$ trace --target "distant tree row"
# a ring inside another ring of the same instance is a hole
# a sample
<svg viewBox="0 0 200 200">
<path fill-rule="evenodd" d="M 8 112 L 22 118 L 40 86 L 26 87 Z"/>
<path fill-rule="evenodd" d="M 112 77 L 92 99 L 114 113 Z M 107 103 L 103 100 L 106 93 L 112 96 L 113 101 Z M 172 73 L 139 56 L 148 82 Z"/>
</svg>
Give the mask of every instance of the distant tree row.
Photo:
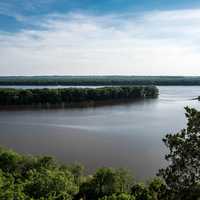
<svg viewBox="0 0 200 200">
<path fill-rule="evenodd" d="M 200 85 L 200 77 L 196 76 L 197 77 L 191 76 L 137 76 L 9 76 L 7 77 L 0 77 L 0 85 L 75 85 L 129 85 Z"/>
<path fill-rule="evenodd" d="M 77 88 L 55 89 L 0 89 L 0 105 L 26 105 L 49 104 L 69 104 L 85 102 L 91 102 L 111 100 L 129 99 L 146 98 L 152 98 L 157 97 L 158 93 L 158 89 L 154 86 L 128 86 L 124 87 L 112 87 L 94 88 L 96 89 L 88 88 Z"/>
</svg>

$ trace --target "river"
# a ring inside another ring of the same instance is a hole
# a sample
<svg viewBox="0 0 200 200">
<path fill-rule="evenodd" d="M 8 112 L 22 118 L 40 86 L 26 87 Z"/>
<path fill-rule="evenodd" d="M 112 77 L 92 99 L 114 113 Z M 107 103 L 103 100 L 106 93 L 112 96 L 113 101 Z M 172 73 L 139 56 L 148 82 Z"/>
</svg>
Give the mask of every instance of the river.
<svg viewBox="0 0 200 200">
<path fill-rule="evenodd" d="M 184 114 L 184 106 L 191 106 L 200 109 L 200 102 L 192 99 L 200 95 L 200 86 L 159 86 L 160 94 L 158 99 L 150 99 L 129 103 L 89 108 L 57 109 L 16 110 L 0 111 L 0 144 L 12 148 L 18 152 L 38 155 L 51 155 L 56 157 L 60 161 L 66 163 L 80 162 L 85 165 L 89 173 L 93 172 L 96 168 L 104 166 L 118 167 L 122 167 L 130 169 L 137 179 L 147 179 L 155 175 L 159 168 L 163 167 L 167 164 L 164 159 L 164 155 L 167 151 L 162 141 L 165 134 L 170 133 L 175 133 L 186 126 L 186 120 Z"/>
</svg>

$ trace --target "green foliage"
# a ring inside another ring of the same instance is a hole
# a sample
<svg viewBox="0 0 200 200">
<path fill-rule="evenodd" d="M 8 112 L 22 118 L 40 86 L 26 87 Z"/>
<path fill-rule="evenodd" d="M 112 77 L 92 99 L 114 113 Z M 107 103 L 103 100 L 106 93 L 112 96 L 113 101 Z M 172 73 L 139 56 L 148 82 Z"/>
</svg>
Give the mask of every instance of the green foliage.
<svg viewBox="0 0 200 200">
<path fill-rule="evenodd" d="M 135 198 L 135 200 L 161 200 L 163 199 L 163 195 L 165 191 L 165 184 L 162 179 L 156 177 L 152 180 L 146 185 L 143 183 L 135 183 L 131 189 L 131 193 Z"/>
<path fill-rule="evenodd" d="M 21 182 L 15 182 L 15 178 L 10 174 L 0 171 L 0 199 L 3 200 L 14 200 L 12 199 L 20 200 L 24 200 L 25 198 L 25 194 L 23 192 L 23 183 Z"/>
<path fill-rule="evenodd" d="M 19 154 L 11 150 L 1 148 L 0 151 L 0 199 L 11 200 L 15 199 L 18 200 L 32 199 L 33 200 L 37 199 L 62 200 L 71 200 L 78 191 L 78 187 L 75 182 L 75 178 L 73 174 L 69 170 L 61 168 L 56 162 L 53 158 L 46 156 L 41 157 L 25 156 Z"/>
<path fill-rule="evenodd" d="M 113 100 L 130 100 L 140 98 L 153 98 L 157 97 L 158 93 L 158 89 L 153 86 L 126 86 L 122 87 L 106 87 L 93 89 L 91 88 L 76 88 L 54 89 L 4 89 L 0 89 L 0 105 L 44 105 L 48 106 L 53 104 L 54 105 L 63 105 L 68 106 L 79 103 L 86 103 L 106 101 Z"/>
<path fill-rule="evenodd" d="M 181 76 L 13 76 L 7 77 L 0 77 L 0 85 L 75 85 L 110 85 L 200 85 L 200 77 L 188 76 L 187 77 Z"/>
<path fill-rule="evenodd" d="M 0 152 L 0 169 L 5 172 L 9 173 L 13 173 L 18 171 L 19 164 L 22 160 L 22 156 L 13 151 L 9 150 L 7 150 L 1 149 Z"/>
<path fill-rule="evenodd" d="M 111 168 L 102 168 L 98 170 L 97 170 L 96 174 L 95 172 L 92 182 L 93 180 L 93 185 L 95 185 L 95 188 L 97 195 L 101 197 L 102 196 L 110 195 L 114 193 L 119 193 L 123 187 L 124 182 L 121 182 L 121 174 L 117 173 L 119 172 Z"/>
<path fill-rule="evenodd" d="M 61 168 L 66 169 L 67 169 L 73 174 L 75 182 L 79 187 L 82 182 L 84 178 L 83 177 L 84 171 L 85 169 L 83 165 L 79 163 L 75 163 L 73 164 L 72 164 L 68 166 L 64 166 Z"/>
<path fill-rule="evenodd" d="M 138 183 L 134 185 L 131 190 L 131 194 L 136 197 L 134 198 L 137 200 L 152 200 L 152 197 L 147 187 L 142 183 Z"/>
<path fill-rule="evenodd" d="M 164 169 L 160 170 L 159 174 L 165 181 L 167 185 L 166 197 L 167 199 L 186 200 L 194 200 L 199 199 L 200 195 L 200 112 L 192 108 L 186 107 L 186 116 L 188 121 L 187 124 L 187 128 L 180 131 L 179 133 L 166 135 L 164 141 L 165 145 L 169 148 L 169 153 L 166 157 L 166 160 L 170 163 L 168 167 Z"/>
<path fill-rule="evenodd" d="M 61 165 L 55 161 L 52 157 L 46 156 L 27 156 L 19 154 L 11 150 L 3 148 L 0 148 L 0 199 L 11 200 L 15 199 L 19 200 L 72 200 L 79 199 L 96 200 L 104 197 L 109 199 L 112 198 L 126 200 L 126 199 L 135 200 L 129 193 L 133 183 L 133 179 L 129 172 L 123 169 L 101 168 L 96 171 L 93 176 L 84 176 L 84 167 L 78 163 L 71 165 Z"/>
<path fill-rule="evenodd" d="M 34 199 L 38 199 L 43 197 L 44 199 L 53 198 L 51 199 L 62 200 L 68 200 L 72 199 L 73 195 L 78 192 L 78 188 L 74 183 L 74 178 L 70 172 L 66 171 L 64 172 L 58 169 L 54 170 L 42 169 L 44 170 L 39 171 L 39 172 L 35 170 L 34 171 L 30 171 L 28 180 L 25 185 L 24 188 L 24 193 Z"/>
<path fill-rule="evenodd" d="M 86 199 L 97 199 L 100 197 L 109 196 L 115 193 L 122 193 L 129 192 L 133 182 L 133 178 L 129 172 L 123 169 L 102 168 L 101 168 L 96 171 L 96 173 L 91 178 L 80 187 L 80 196 L 86 197 Z"/>
<path fill-rule="evenodd" d="M 114 194 L 110 196 L 106 196 L 102 198 L 98 199 L 101 200 L 135 200 L 135 197 L 129 194 L 124 193 L 120 194 L 116 195 L 118 194 Z"/>
<path fill-rule="evenodd" d="M 148 188 L 150 196 L 151 194 L 151 199 L 154 200 L 158 200 L 163 199 L 163 194 L 164 194 L 166 190 L 166 186 L 163 180 L 157 177 L 155 178 L 148 183 Z"/>
</svg>

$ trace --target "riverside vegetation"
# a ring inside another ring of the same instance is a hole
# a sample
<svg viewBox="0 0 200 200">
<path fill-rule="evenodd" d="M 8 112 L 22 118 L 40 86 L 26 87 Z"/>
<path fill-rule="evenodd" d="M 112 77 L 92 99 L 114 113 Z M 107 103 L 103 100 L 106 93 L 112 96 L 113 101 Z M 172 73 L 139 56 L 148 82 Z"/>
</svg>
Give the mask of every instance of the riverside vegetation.
<svg viewBox="0 0 200 200">
<path fill-rule="evenodd" d="M 19 154 L 9 149 L 0 148 L 0 199 L 5 200 L 92 200 L 198 200 L 200 197 L 200 112 L 192 108 L 186 107 L 187 127 L 176 134 L 167 134 L 163 140 L 169 152 L 166 158 L 169 164 L 166 168 L 159 170 L 157 176 L 146 184 L 137 182 L 133 178 L 131 174 L 126 169 L 101 168 L 91 175 L 85 175 L 83 166 L 79 164 L 69 165 L 62 165 L 55 161 L 52 157 L 46 156 L 31 156 Z"/>
<path fill-rule="evenodd" d="M 49 105 L 58 105 L 71 106 L 69 105 L 84 103 L 82 104 L 88 105 L 100 102 L 112 101 L 114 102 L 118 100 L 129 100 L 145 98 L 154 98 L 158 96 L 158 91 L 157 87 L 153 86 L 119 86 L 115 87 L 89 88 L 76 88 L 54 89 L 10 89 L 4 88 L 0 89 L 0 106 L 19 105 L 44 105 L 42 106 Z"/>
<path fill-rule="evenodd" d="M 200 85 L 200 77 L 198 76 L 7 76 L 3 77 L 4 76 L 0 77 L 0 85 Z"/>
</svg>

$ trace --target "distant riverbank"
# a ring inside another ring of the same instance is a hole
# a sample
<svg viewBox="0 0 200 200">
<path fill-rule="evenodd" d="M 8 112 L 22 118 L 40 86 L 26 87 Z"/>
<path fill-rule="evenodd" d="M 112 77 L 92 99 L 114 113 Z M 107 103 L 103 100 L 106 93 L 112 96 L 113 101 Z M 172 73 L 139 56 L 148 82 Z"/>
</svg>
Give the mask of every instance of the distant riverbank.
<svg viewBox="0 0 200 200">
<path fill-rule="evenodd" d="M 44 89 L 24 89 L 2 88 L 0 90 L 0 108 L 15 108 L 19 106 L 21 108 L 32 107 L 38 108 L 73 107 L 83 107 L 108 104 L 114 103 L 120 103 L 124 101 L 132 101 L 138 99 L 152 98 L 156 98 L 159 92 L 156 86 L 151 86 L 119 86 L 117 87 L 112 87 L 90 88 L 73 88 L 51 89 L 46 88 Z"/>
<path fill-rule="evenodd" d="M 57 85 L 64 86 L 70 85 L 79 86 L 97 86 L 108 85 L 112 86 L 117 85 L 157 85 L 159 86 L 164 85 L 168 86 L 173 85 L 180 85 L 184 86 L 189 85 L 191 86 L 200 85 L 200 77 L 198 76 L 1 76 L 0 79 L 0 85 L 28 85 L 49 86 L 47 85 L 55 86 L 59 86 Z"/>
</svg>

